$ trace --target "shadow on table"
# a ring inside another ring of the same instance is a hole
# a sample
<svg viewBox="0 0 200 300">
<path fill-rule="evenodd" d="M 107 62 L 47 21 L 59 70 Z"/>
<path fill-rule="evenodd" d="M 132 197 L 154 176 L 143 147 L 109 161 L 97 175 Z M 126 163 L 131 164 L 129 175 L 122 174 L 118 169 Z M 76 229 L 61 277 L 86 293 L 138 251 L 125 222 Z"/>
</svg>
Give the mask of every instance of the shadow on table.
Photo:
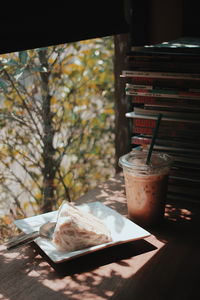
<svg viewBox="0 0 200 300">
<path fill-rule="evenodd" d="M 84 195 L 80 197 L 76 203 L 80 204 L 85 203 L 97 201 L 101 202 L 116 211 L 125 216 L 127 215 L 127 207 L 125 197 L 125 190 L 123 176 L 120 172 L 116 177 L 112 178 L 106 182 L 99 185 L 98 188 L 92 190 L 88 192 Z"/>
<path fill-rule="evenodd" d="M 186 233 L 184 237 L 177 232 L 171 232 L 171 237 L 166 238 L 164 246 L 159 249 L 136 273 L 125 279 L 121 279 L 121 285 L 115 293 L 110 299 L 117 299 L 136 300 L 140 299 L 157 300 L 175 300 L 179 299 L 184 300 L 197 299 L 199 294 L 199 289 L 200 281 L 199 277 L 200 263 L 200 258 L 199 254 L 200 250 L 200 238 L 198 235 L 195 239 L 195 234 L 191 235 Z"/>
<path fill-rule="evenodd" d="M 35 243 L 34 247 L 39 253 L 55 270 L 59 277 L 62 277 L 80 273 L 91 271 L 101 266 L 127 259 L 137 255 L 139 255 L 156 249 L 156 247 L 150 243 L 145 240 L 138 240 L 126 243 L 99 250 L 95 252 L 67 261 L 60 263 L 55 263 L 51 260 L 49 258 Z"/>
</svg>

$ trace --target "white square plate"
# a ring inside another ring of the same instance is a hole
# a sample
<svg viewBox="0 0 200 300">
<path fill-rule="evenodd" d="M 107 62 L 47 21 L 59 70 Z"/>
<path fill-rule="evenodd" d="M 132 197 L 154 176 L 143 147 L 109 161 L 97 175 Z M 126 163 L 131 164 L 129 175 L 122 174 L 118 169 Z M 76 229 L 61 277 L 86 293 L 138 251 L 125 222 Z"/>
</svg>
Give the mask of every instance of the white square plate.
<svg viewBox="0 0 200 300">
<path fill-rule="evenodd" d="M 87 248 L 71 252 L 62 252 L 58 251 L 56 247 L 52 242 L 48 240 L 43 238 L 39 238 L 35 239 L 35 242 L 55 264 L 60 262 L 72 259 L 104 248 L 144 238 L 150 235 L 150 233 L 133 222 L 126 218 L 121 215 L 114 210 L 106 206 L 99 202 L 91 202 L 93 203 L 83 204 L 76 207 L 84 211 L 90 212 L 104 222 L 110 230 L 112 238 L 112 242 L 106 243 L 100 245 Z M 40 226 L 44 223 L 51 221 L 56 221 L 58 211 L 51 212 L 15 221 L 16 226 L 24 232 L 27 233 L 38 230 Z"/>
</svg>

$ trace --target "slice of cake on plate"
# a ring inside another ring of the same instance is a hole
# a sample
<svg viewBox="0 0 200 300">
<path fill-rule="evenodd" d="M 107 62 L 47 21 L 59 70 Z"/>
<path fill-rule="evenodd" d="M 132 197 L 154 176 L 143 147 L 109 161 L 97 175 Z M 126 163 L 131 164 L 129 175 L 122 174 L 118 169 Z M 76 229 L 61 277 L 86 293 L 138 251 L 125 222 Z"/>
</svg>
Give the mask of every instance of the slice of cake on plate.
<svg viewBox="0 0 200 300">
<path fill-rule="evenodd" d="M 69 252 L 82 249 L 93 246 L 98 245 L 112 241 L 111 235 L 109 230 L 105 224 L 99 219 L 89 212 L 85 212 L 73 205 L 65 201 L 61 206 L 58 212 L 58 217 L 56 227 L 53 236 L 53 242 L 60 251 L 65 251 Z"/>
</svg>

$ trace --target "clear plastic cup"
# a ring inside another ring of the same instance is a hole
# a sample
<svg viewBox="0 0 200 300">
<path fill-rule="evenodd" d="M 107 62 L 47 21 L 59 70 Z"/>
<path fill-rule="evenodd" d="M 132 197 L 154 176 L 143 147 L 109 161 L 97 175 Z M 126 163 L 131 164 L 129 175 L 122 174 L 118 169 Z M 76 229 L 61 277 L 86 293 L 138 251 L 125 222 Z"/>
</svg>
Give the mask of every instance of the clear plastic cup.
<svg viewBox="0 0 200 300">
<path fill-rule="evenodd" d="M 172 161 L 171 157 L 166 153 L 153 152 L 151 156 L 150 164 L 146 165 L 147 151 L 142 151 L 134 150 L 129 153 L 119 158 L 119 165 L 123 168 L 123 172 L 125 180 L 125 188 L 127 201 L 128 213 L 129 218 L 139 225 L 149 227 L 156 225 L 163 219 L 167 192 L 169 171 Z"/>
</svg>

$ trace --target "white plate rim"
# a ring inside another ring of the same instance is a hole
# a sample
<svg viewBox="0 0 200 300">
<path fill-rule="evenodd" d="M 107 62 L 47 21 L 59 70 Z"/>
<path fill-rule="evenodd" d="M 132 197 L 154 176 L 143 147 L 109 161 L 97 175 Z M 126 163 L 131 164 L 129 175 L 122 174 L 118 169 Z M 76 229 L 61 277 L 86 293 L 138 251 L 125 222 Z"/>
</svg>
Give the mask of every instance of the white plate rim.
<svg viewBox="0 0 200 300">
<path fill-rule="evenodd" d="M 112 242 L 106 243 L 100 245 L 87 248 L 71 252 L 61 252 L 57 250 L 55 246 L 51 242 L 40 237 L 34 240 L 34 241 L 49 258 L 55 263 L 59 263 L 77 258 L 84 255 L 89 254 L 102 249 L 125 243 L 138 240 L 143 239 L 151 235 L 152 234 L 143 228 L 111 208 L 98 201 L 87 203 L 76 206 L 82 209 L 98 215 L 97 211 L 107 216 L 105 217 L 100 217 L 101 220 L 109 226 L 113 240 Z M 37 230 L 38 226 L 42 225 L 44 222 L 56 220 L 58 211 L 54 211 L 47 213 L 38 215 L 14 221 L 15 225 L 21 230 L 26 233 Z M 117 225 L 113 223 L 119 223 L 121 232 L 117 233 Z M 128 232 L 129 229 L 133 230 L 133 234 Z M 121 226 L 123 223 L 124 227 Z"/>
</svg>

